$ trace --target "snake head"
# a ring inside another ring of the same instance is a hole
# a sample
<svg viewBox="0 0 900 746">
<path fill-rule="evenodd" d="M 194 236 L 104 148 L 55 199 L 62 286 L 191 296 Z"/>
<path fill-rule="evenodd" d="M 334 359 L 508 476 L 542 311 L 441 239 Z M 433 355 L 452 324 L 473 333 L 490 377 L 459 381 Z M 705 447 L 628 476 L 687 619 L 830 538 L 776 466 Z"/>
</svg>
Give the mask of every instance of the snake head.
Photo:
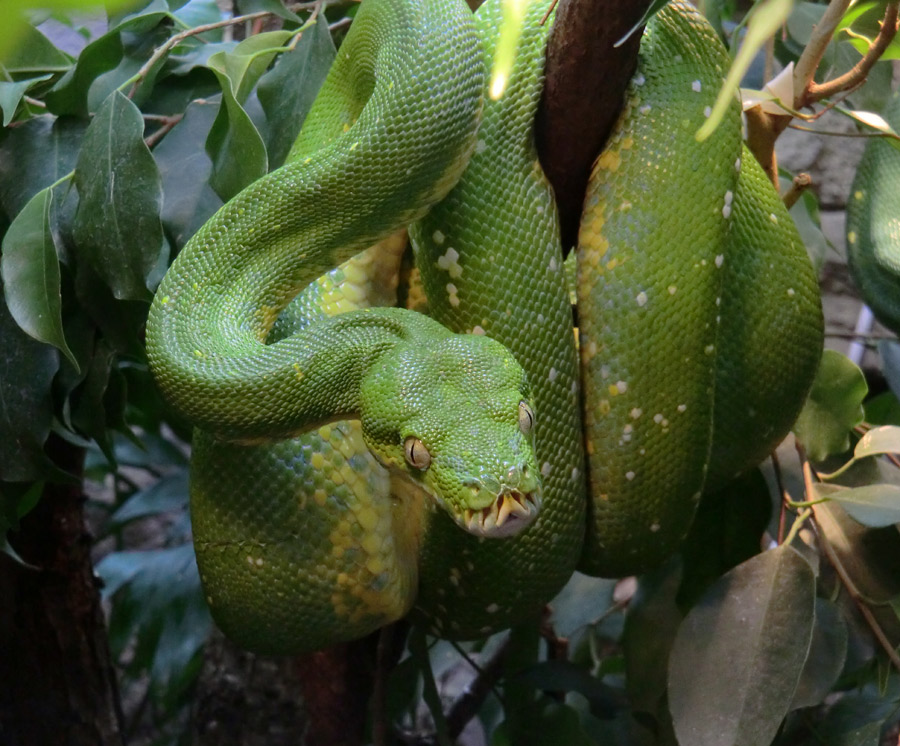
<svg viewBox="0 0 900 746">
<path fill-rule="evenodd" d="M 514 536 L 537 518 L 541 502 L 541 487 L 534 449 L 535 416 L 525 372 L 506 347 L 484 336 L 451 335 L 437 339 L 433 345 L 401 344 L 383 356 L 366 377 L 361 388 L 360 417 L 367 446 L 384 466 L 401 474 L 424 491 L 465 531 L 483 537 Z"/>
</svg>

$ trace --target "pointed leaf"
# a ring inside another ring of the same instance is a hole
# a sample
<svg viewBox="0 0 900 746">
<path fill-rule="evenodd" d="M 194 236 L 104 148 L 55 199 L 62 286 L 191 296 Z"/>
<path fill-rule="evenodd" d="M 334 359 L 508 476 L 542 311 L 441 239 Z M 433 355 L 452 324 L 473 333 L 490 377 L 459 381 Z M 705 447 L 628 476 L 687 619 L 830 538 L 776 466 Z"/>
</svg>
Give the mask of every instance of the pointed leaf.
<svg viewBox="0 0 900 746">
<path fill-rule="evenodd" d="M 793 428 L 795 435 L 805 448 L 810 458 L 816 461 L 824 460 L 827 456 L 844 452 L 850 447 L 850 431 L 863 420 L 862 402 L 868 390 L 865 378 L 860 369 L 846 357 L 833 350 L 825 350 L 809 396 Z"/>
<path fill-rule="evenodd" d="M 3 239 L 0 266 L 4 284 L 7 304 L 12 315 L 23 330 L 35 339 L 55 346 L 67 356 L 77 370 L 78 364 L 65 339 L 62 325 L 59 260 L 50 222 L 52 190 L 48 187 L 36 194 L 13 221 Z"/>
<path fill-rule="evenodd" d="M 784 545 L 748 560 L 717 581 L 685 618 L 674 641 L 669 668 L 669 702 L 678 741 L 693 746 L 768 746 L 775 735 L 796 688 L 810 643 L 814 618 L 815 580 L 809 564 L 792 548 Z"/>
<path fill-rule="evenodd" d="M 716 100 L 710 116 L 697 132 L 697 140 L 705 140 L 717 128 L 739 87 L 740 83 L 756 55 L 769 38 L 781 27 L 787 18 L 793 4 L 792 0 L 763 0 L 754 8 L 740 49 L 729 71 Z"/>
<path fill-rule="evenodd" d="M 828 694 L 839 676 L 844 665 L 848 644 L 848 629 L 839 609 L 833 602 L 818 597 L 815 602 L 815 621 L 810 649 L 789 709 L 814 706 L 821 703 Z"/>
<path fill-rule="evenodd" d="M 889 453 L 900 453 L 900 426 L 889 426 L 891 425 L 869 429 L 858 442 L 854 450 L 854 457 L 858 458 Z"/>
<path fill-rule="evenodd" d="M 51 394 L 51 383 L 59 365 L 58 353 L 52 347 L 38 342 L 22 332 L 8 311 L 5 300 L 0 296 L 0 337 L 4 351 L 0 358 L 0 479 L 8 481 L 27 481 L 39 479 L 51 469 L 49 460 L 43 452 L 42 447 L 49 433 L 53 415 L 53 402 Z"/>
<path fill-rule="evenodd" d="M 267 172 L 267 154 L 260 134 L 247 113 L 236 99 L 228 76 L 216 68 L 212 68 L 222 88 L 223 103 L 206 140 L 206 150 L 214 164 L 209 183 L 222 200 L 226 201 Z"/>
<path fill-rule="evenodd" d="M 11 74 L 19 74 L 53 72 L 62 72 L 71 67 L 73 63 L 71 58 L 60 50 L 42 33 L 30 24 L 22 23 L 16 31 L 17 37 L 16 44 L 1 57 L 0 61 L 7 72 Z"/>
<path fill-rule="evenodd" d="M 149 299 L 146 278 L 157 263 L 163 244 L 162 228 L 159 216 L 162 202 L 160 176 L 152 155 L 143 140 L 143 119 L 137 107 L 121 93 L 115 91 L 107 99 L 88 128 L 76 167 L 75 179 L 79 194 L 79 203 L 74 226 L 74 235 L 78 248 L 108 285 L 117 299 Z"/>
<path fill-rule="evenodd" d="M 612 597 L 616 581 L 608 579 L 595 578 L 575 572 L 561 591 L 549 604 L 551 611 L 551 623 L 556 634 L 561 637 L 569 637 L 583 627 L 598 620 L 613 603 Z"/>
<path fill-rule="evenodd" d="M 48 79 L 53 76 L 47 74 L 38 77 L 25 79 L 14 82 L 0 82 L 0 108 L 3 112 L 3 117 L 2 124 L 5 128 L 11 122 L 22 98 L 29 89 L 37 83 Z"/>
<path fill-rule="evenodd" d="M 336 54 L 325 16 L 320 16 L 315 26 L 305 31 L 294 49 L 281 55 L 273 69 L 261 77 L 258 87 L 258 96 L 268 122 L 266 142 L 270 169 L 283 164 Z"/>
<path fill-rule="evenodd" d="M 243 103 L 260 77 L 266 70 L 283 45 L 296 32 L 280 30 L 261 33 L 242 41 L 230 52 L 218 52 L 210 57 L 207 62 L 208 66 L 218 72 L 226 75 L 231 84 L 231 89 L 237 101 Z"/>
<path fill-rule="evenodd" d="M 900 487 L 892 484 L 874 484 L 848 489 L 841 488 L 836 485 L 816 484 L 814 493 L 817 498 L 824 497 L 839 502 L 844 509 L 853 519 L 862 524 L 874 528 L 885 527 L 900 522 Z"/>
</svg>

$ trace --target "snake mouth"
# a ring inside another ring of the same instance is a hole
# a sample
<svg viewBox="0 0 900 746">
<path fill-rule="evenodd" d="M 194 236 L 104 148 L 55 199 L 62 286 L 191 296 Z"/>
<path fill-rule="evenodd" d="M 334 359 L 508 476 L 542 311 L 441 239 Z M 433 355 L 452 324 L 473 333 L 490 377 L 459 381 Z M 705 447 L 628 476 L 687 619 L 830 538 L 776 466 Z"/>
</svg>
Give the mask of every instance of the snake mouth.
<svg viewBox="0 0 900 746">
<path fill-rule="evenodd" d="M 515 535 L 532 523 L 539 513 L 541 502 L 539 491 L 523 492 L 512 490 L 502 494 L 490 505 L 478 510 L 468 509 L 464 510 L 460 523 L 465 530 L 474 535 L 489 538 L 507 537 Z"/>
</svg>

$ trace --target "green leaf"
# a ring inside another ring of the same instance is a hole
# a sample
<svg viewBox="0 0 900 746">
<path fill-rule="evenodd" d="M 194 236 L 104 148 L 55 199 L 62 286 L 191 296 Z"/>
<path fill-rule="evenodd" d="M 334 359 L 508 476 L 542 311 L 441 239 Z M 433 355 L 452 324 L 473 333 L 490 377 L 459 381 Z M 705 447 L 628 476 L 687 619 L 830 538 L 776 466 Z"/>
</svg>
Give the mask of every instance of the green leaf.
<svg viewBox="0 0 900 746">
<path fill-rule="evenodd" d="M 0 141 L 0 208 L 11 217 L 17 215 L 35 194 L 71 172 L 74 168 L 87 123 L 68 117 L 59 119 L 49 116 L 42 116 L 31 119 L 5 131 Z M 53 202 L 58 209 L 64 201 L 58 199 Z M 53 219 L 53 224 L 61 228 L 60 219 Z"/>
<path fill-rule="evenodd" d="M 839 502 L 846 512 L 855 520 L 864 525 L 875 528 L 889 526 L 900 522 L 900 487 L 892 484 L 874 484 L 848 489 L 840 488 L 835 485 L 816 484 L 814 493 L 817 498 L 824 497 Z"/>
<path fill-rule="evenodd" d="M 872 131 L 872 136 L 881 136 L 892 146 L 897 149 L 900 149 L 900 136 L 887 121 L 884 117 L 874 112 L 847 109 L 838 105 L 831 107 L 836 111 L 848 117 L 861 124 L 867 129 Z"/>
<path fill-rule="evenodd" d="M 882 364 L 881 367 L 890 389 L 896 397 L 900 397 L 900 344 L 895 340 L 879 340 L 878 349 Z"/>
<path fill-rule="evenodd" d="M 294 49 L 283 54 L 273 68 L 259 79 L 258 96 L 267 118 L 267 130 L 266 143 L 270 168 L 275 168 L 283 164 L 336 54 L 326 19 L 320 15 L 315 26 L 305 31 Z"/>
<path fill-rule="evenodd" d="M 73 425 L 82 433 L 94 439 L 111 463 L 115 463 L 110 435 L 107 429 L 107 414 L 104 402 L 110 383 L 111 370 L 115 359 L 115 351 L 101 338 L 96 345 L 89 368 L 86 372 L 84 381 L 77 391 L 72 407 L 71 420 Z"/>
<path fill-rule="evenodd" d="M 492 739 L 492 746 L 499 744 L 513 744 L 513 746 L 545 746 L 549 744 L 565 744 L 565 746 L 595 746 L 594 742 L 587 734 L 582 726 L 578 714 L 572 707 L 552 700 L 543 695 L 535 702 L 522 709 L 520 716 L 522 721 L 513 741 L 508 732 L 508 721 L 501 724 L 494 733 Z"/>
<path fill-rule="evenodd" d="M 791 9 L 793 0 L 763 0 L 753 8 L 742 45 L 729 71 L 716 100 L 710 116 L 699 129 L 696 136 L 698 140 L 705 140 L 718 126 L 738 90 L 740 83 L 756 55 L 769 38 L 773 36 L 786 20 Z"/>
<path fill-rule="evenodd" d="M 814 616 L 815 580 L 809 564 L 794 550 L 784 545 L 754 557 L 720 578 L 689 613 L 678 631 L 671 654 L 669 674 L 669 703 L 678 742 L 695 746 L 769 746 L 790 704 L 810 645 Z"/>
<path fill-rule="evenodd" d="M 226 75 L 218 70 L 213 69 L 222 87 L 223 103 L 206 140 L 206 151 L 214 164 L 209 183 L 222 200 L 226 201 L 267 172 L 267 157 L 264 143 L 257 129 L 246 112 L 236 99 L 232 91 L 230 82 Z"/>
<path fill-rule="evenodd" d="M 180 248 L 223 203 L 209 185 L 208 180 L 212 164 L 203 146 L 220 106 L 213 102 L 193 102 L 187 109 L 183 118 L 152 152 L 160 172 L 164 196 L 161 218 L 167 232 L 176 247 Z"/>
<path fill-rule="evenodd" d="M 48 187 L 37 194 L 14 219 L 2 241 L 2 255 L 0 259 L 0 269 L 5 287 L 6 301 L 12 316 L 24 331 L 39 341 L 51 344 L 64 353 L 77 370 L 79 364 L 65 341 L 62 322 L 59 259 L 50 221 L 52 190 Z"/>
<path fill-rule="evenodd" d="M 282 45 L 296 33 L 292 31 L 279 30 L 261 33 L 242 41 L 230 52 L 220 51 L 210 57 L 206 65 L 217 72 L 225 75 L 230 83 L 231 91 L 238 102 L 244 103 L 253 87 L 268 67 L 274 58 L 282 49 Z"/>
<path fill-rule="evenodd" d="M 900 401 L 892 391 L 886 391 L 881 394 L 867 399 L 864 404 L 865 414 L 865 421 L 873 425 L 900 425 Z"/>
<path fill-rule="evenodd" d="M 793 431 L 806 450 L 811 460 L 821 461 L 830 455 L 845 452 L 850 446 L 850 431 L 862 421 L 863 413 L 862 403 L 868 390 L 862 371 L 846 357 L 835 351 L 825 349 L 812 388 L 803 409 L 794 426 Z"/>
<path fill-rule="evenodd" d="M 895 676 L 888 691 L 883 693 L 875 686 L 870 684 L 858 691 L 846 692 L 828 711 L 817 730 L 823 734 L 825 746 L 877 746 L 880 741 L 881 724 L 888 718 L 895 714 L 899 704 Z"/>
<path fill-rule="evenodd" d="M 113 524 L 120 525 L 136 519 L 173 511 L 186 509 L 188 501 L 188 471 L 184 469 L 161 478 L 150 487 L 136 492 L 109 518 Z"/>
<path fill-rule="evenodd" d="M 13 82 L 0 82 L 0 108 L 3 112 L 3 117 L 2 124 L 5 128 L 12 121 L 22 98 L 29 89 L 38 83 L 47 80 L 52 77 L 49 73 L 38 77 L 29 78 Z"/>
<path fill-rule="evenodd" d="M 67 114 L 84 118 L 89 115 L 88 96 L 92 84 L 100 75 L 114 69 L 121 61 L 125 50 L 122 41 L 122 32 L 145 33 L 168 17 L 168 12 L 152 11 L 145 13 L 138 13 L 125 18 L 109 31 L 86 46 L 79 56 L 75 64 L 46 95 L 44 99 L 50 112 L 59 115 Z"/>
<path fill-rule="evenodd" d="M 137 107 L 118 91 L 107 99 L 88 128 L 76 167 L 75 179 L 79 194 L 79 204 L 75 219 L 74 236 L 79 250 L 109 286 L 117 299 L 149 300 L 146 278 L 156 265 L 163 245 L 163 237 L 160 216 L 162 193 L 159 172 L 149 150 L 143 141 L 143 119 Z"/>
<path fill-rule="evenodd" d="M 53 416 L 53 402 L 51 394 L 51 384 L 59 365 L 58 353 L 51 347 L 36 341 L 21 331 L 9 312 L 4 299 L 0 295 L 0 337 L 4 351 L 0 358 L 0 473 L 6 481 L 28 481 L 40 479 L 53 469 L 42 449 L 49 432 Z"/>
<path fill-rule="evenodd" d="M 576 571 L 557 596 L 549 604 L 551 611 L 551 621 L 555 633 L 561 637 L 569 637 L 583 627 L 596 621 L 609 609 L 613 602 L 612 596 L 616 584 L 615 580 L 590 577 Z"/>
<path fill-rule="evenodd" d="M 109 624 L 111 648 L 116 656 L 122 656 L 127 649 L 132 659 L 128 666 L 133 670 L 149 672 L 154 695 L 164 695 L 173 687 L 184 689 L 186 673 L 191 679 L 199 672 L 199 656 L 212 628 L 211 620 L 202 592 L 193 551 L 190 543 L 179 547 L 147 551 L 127 551 L 110 553 L 97 564 L 96 571 L 104 583 L 104 597 L 114 600 Z"/>
<path fill-rule="evenodd" d="M 848 646 L 848 629 L 839 609 L 834 603 L 822 598 L 815 598 L 815 620 L 810 648 L 796 689 L 793 696 L 790 709 L 815 706 L 821 703 L 830 692 L 843 668 Z"/>
<path fill-rule="evenodd" d="M 31 24 L 22 23 L 17 30 L 17 43 L 4 55 L 0 55 L 0 65 L 11 75 L 34 73 L 61 72 L 68 70 L 73 64 L 72 59 L 66 54 L 57 49 L 52 42 Z"/>
<path fill-rule="evenodd" d="M 887 426 L 873 428 L 867 431 L 857 443 L 854 450 L 854 457 L 858 459 L 864 457 L 890 453 L 900 453 L 900 426 L 887 425 Z"/>
</svg>

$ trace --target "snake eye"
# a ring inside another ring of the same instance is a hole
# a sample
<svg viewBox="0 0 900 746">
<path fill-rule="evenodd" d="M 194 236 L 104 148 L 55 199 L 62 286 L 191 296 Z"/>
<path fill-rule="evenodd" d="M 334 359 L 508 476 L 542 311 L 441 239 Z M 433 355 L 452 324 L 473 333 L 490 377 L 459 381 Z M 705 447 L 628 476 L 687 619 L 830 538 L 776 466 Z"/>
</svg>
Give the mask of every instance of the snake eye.
<svg viewBox="0 0 900 746">
<path fill-rule="evenodd" d="M 430 466 L 431 460 L 431 455 L 421 440 L 414 437 L 407 437 L 404 443 L 404 454 L 407 461 L 413 467 L 424 471 Z"/>
<path fill-rule="evenodd" d="M 523 434 L 528 434 L 532 429 L 534 425 L 534 413 L 530 406 L 523 400 L 519 402 L 518 411 L 518 415 L 519 427 Z"/>
</svg>

